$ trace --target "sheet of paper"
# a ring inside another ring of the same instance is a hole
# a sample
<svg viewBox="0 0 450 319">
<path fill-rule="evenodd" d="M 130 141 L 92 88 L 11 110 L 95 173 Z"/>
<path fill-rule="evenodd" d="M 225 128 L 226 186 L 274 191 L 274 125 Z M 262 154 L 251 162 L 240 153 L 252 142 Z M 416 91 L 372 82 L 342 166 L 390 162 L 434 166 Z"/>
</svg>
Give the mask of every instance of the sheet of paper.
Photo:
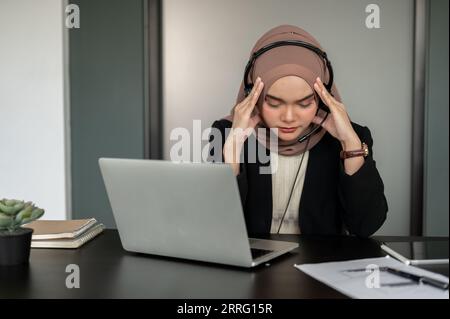
<svg viewBox="0 0 450 319">
<path fill-rule="evenodd" d="M 442 275 L 434 273 L 412 266 L 408 266 L 388 256 L 385 257 L 355 260 L 312 264 L 294 265 L 297 268 L 310 276 L 323 283 L 352 298 L 367 299 L 449 299 L 449 294 L 448 290 L 443 290 L 428 285 L 415 283 L 405 278 L 382 271 L 376 271 L 382 267 L 390 267 L 418 275 L 422 275 L 439 280 L 444 281 L 448 283 L 449 279 Z M 351 270 L 362 270 L 360 271 L 349 271 Z"/>
</svg>

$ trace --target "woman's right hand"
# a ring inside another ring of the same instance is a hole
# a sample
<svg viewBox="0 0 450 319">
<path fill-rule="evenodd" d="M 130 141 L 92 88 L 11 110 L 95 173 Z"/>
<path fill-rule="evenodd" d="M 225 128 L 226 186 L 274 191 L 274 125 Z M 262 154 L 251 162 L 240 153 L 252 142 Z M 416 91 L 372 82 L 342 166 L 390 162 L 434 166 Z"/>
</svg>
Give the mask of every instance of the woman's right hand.
<svg viewBox="0 0 450 319">
<path fill-rule="evenodd" d="M 244 143 L 255 127 L 259 123 L 261 119 L 258 114 L 254 115 L 253 111 L 261 93 L 264 85 L 259 76 L 256 80 L 251 93 L 242 101 L 233 108 L 233 120 L 232 127 L 223 148 L 225 163 L 228 163 L 232 165 L 235 175 L 239 174 L 239 161 L 242 148 Z"/>
</svg>

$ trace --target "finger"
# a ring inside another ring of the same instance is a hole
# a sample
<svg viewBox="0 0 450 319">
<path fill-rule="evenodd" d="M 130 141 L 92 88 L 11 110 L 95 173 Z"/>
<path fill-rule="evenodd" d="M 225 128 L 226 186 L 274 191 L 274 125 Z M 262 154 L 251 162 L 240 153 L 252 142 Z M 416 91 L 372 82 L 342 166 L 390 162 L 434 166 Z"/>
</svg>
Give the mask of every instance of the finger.
<svg viewBox="0 0 450 319">
<path fill-rule="evenodd" d="M 258 115 L 256 115 L 251 118 L 249 123 L 249 127 L 253 128 L 261 121 L 261 117 Z"/>
<path fill-rule="evenodd" d="M 250 99 L 255 95 L 255 91 L 256 92 L 261 81 L 261 78 L 259 77 L 258 76 L 255 82 L 249 95 Z"/>
<path fill-rule="evenodd" d="M 260 81 L 261 81 L 260 77 L 258 77 L 255 82 L 253 86 L 251 91 L 250 92 L 238 105 L 240 105 L 245 106 L 249 101 L 252 97 L 257 89 Z"/>
<path fill-rule="evenodd" d="M 321 100 L 327 105 L 328 105 L 326 101 L 326 97 L 324 93 L 324 91 L 320 86 L 317 81 L 314 84 L 314 88 L 315 90 L 318 94 Z"/>
<path fill-rule="evenodd" d="M 319 85 L 320 89 L 324 92 L 322 92 L 325 97 L 329 99 L 331 103 L 333 103 L 338 106 L 342 106 L 343 107 L 342 103 L 341 103 L 335 99 L 333 95 L 327 90 L 320 78 L 321 77 L 317 77 L 316 80 L 316 81 Z"/>
<path fill-rule="evenodd" d="M 264 86 L 264 84 L 261 80 L 258 84 L 258 86 L 252 97 L 251 104 L 253 104 L 253 107 L 257 102 Z"/>
<path fill-rule="evenodd" d="M 314 88 L 323 102 L 329 107 L 331 112 L 335 111 L 336 109 L 336 107 L 334 103 L 327 97 L 326 92 L 325 94 L 326 89 L 322 89 L 317 82 L 315 83 L 314 84 Z"/>
<path fill-rule="evenodd" d="M 247 112 L 245 113 L 252 112 L 257 102 L 262 91 L 264 85 L 261 80 L 255 87 L 255 90 L 252 95 L 250 100 L 243 106 L 243 111 Z"/>
</svg>

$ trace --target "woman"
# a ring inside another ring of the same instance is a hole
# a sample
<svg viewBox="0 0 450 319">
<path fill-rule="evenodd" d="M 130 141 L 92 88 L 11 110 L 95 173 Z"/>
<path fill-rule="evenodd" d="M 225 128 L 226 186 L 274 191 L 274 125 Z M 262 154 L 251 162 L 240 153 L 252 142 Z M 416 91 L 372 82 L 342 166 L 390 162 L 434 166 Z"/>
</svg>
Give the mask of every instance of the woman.
<svg viewBox="0 0 450 319">
<path fill-rule="evenodd" d="M 230 164 L 237 178 L 248 232 L 251 236 L 266 235 L 270 233 L 313 234 L 328 235 L 348 233 L 363 237 L 369 236 L 379 229 L 385 220 L 388 208 L 384 193 L 384 186 L 373 159 L 372 148 L 373 142 L 369 129 L 351 122 L 336 87 L 332 82 L 332 71 L 314 50 L 291 44 L 271 48 L 256 58 L 246 79 L 242 83 L 236 104 L 230 115 L 213 123 L 213 128 L 219 129 L 222 135 L 222 158 L 224 162 Z M 307 32 L 297 27 L 285 25 L 270 30 L 259 39 L 252 51 L 252 55 L 260 49 L 281 41 L 303 41 L 322 50 L 319 43 Z M 250 154 L 249 139 L 253 135 L 270 157 L 269 163 L 248 161 Z M 272 139 L 257 128 L 268 128 L 276 134 L 277 146 Z M 261 174 L 261 168 L 266 165 L 277 168 L 270 174 Z M 324 82 L 330 85 L 331 93 L 326 89 Z M 211 149 L 210 155 L 214 156 L 215 149 Z M 252 135 L 247 132 L 254 129 Z M 252 88 L 247 82 L 253 83 Z"/>
</svg>

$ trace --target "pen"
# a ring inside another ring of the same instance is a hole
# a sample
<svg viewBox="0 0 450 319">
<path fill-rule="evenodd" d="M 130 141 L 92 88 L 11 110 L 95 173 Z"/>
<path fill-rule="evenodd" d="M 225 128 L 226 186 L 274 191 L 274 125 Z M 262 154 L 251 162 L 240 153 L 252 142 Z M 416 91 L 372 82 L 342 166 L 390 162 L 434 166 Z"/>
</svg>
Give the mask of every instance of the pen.
<svg viewBox="0 0 450 319">
<path fill-rule="evenodd" d="M 407 272 L 392 268 L 388 267 L 380 267 L 379 270 L 382 271 L 388 272 L 395 275 L 412 280 L 419 284 L 421 283 L 430 285 L 439 288 L 443 290 L 447 290 L 449 285 L 449 283 L 438 280 L 424 276 L 416 275 Z M 367 271 L 367 269 L 361 268 L 359 269 L 350 269 L 344 271 L 346 272 L 358 272 Z"/>
<path fill-rule="evenodd" d="M 424 276 L 416 275 L 407 272 L 392 268 L 388 267 L 382 267 L 384 271 L 388 272 L 395 275 L 401 276 L 401 277 L 410 279 L 418 283 L 428 284 L 429 285 L 445 290 L 447 290 L 449 285 L 448 283 Z"/>
</svg>

